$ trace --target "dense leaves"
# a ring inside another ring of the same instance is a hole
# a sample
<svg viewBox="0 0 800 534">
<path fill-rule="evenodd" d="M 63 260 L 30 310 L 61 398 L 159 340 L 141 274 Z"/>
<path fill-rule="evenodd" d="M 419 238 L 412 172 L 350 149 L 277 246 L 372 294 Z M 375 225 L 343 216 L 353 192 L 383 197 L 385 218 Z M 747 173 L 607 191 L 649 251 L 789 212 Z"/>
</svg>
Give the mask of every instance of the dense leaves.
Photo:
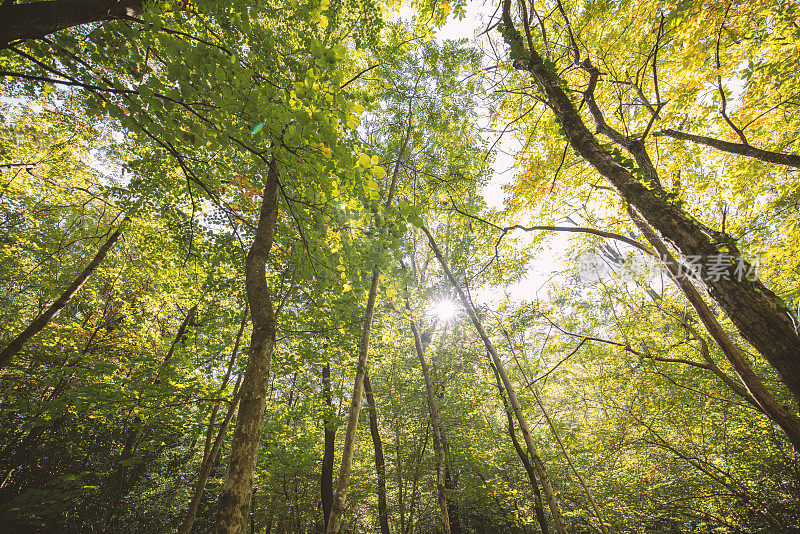
<svg viewBox="0 0 800 534">
<path fill-rule="evenodd" d="M 377 427 L 371 431 L 367 408 L 360 414 L 342 532 L 379 531 L 379 491 L 386 491 L 388 530 L 403 534 L 445 530 L 437 486 L 436 418 L 445 452 L 445 505 L 450 533 L 555 531 L 509 396 L 426 236 L 429 231 L 505 366 L 570 532 L 791 532 L 800 523 L 798 453 L 785 431 L 741 382 L 718 335 L 708 331 L 695 303 L 663 268 L 629 211 L 628 198 L 613 189 L 567 134 L 558 107 L 525 60 L 533 50 L 610 158 L 662 201 L 715 239 L 714 244 L 759 264 L 747 273 L 775 293 L 774 308 L 798 325 L 800 222 L 796 156 L 800 11 L 793 2 L 605 1 L 564 0 L 504 3 L 509 18 L 499 25 L 495 7 L 478 3 L 299 0 L 245 3 L 149 1 L 134 17 L 102 17 L 8 44 L 0 52 L 0 312 L 3 348 L 64 293 L 115 229 L 123 235 L 62 310 L 0 370 L 0 530 L 12 532 L 176 532 L 185 521 L 202 465 L 209 466 L 191 531 L 214 532 L 250 350 L 252 298 L 245 289 L 245 272 L 271 164 L 279 177 L 275 235 L 264 267 L 277 321 L 248 520 L 251 532 L 322 532 L 326 485 L 322 475 L 325 452 L 339 468 L 373 268 L 380 268 L 367 367 L 374 395 Z M 714 318 L 774 401 L 798 419 L 797 399 L 765 355 L 749 344 L 721 301 L 704 296 Z M 435 402 L 429 400 L 410 322 L 418 326 Z M 477 30 L 472 40 L 447 39 L 458 21 Z M 373 443 L 381 442 L 386 479 L 379 483 Z M 679 249 L 677 236 L 661 235 L 670 252 Z"/>
</svg>

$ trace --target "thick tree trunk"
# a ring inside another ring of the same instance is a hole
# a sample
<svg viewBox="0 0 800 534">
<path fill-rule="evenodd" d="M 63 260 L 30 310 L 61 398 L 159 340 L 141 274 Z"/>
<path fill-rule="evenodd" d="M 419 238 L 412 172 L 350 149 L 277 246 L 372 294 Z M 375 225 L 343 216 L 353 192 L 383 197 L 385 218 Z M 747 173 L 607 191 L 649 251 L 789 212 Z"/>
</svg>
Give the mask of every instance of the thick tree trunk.
<svg viewBox="0 0 800 534">
<path fill-rule="evenodd" d="M 382 443 L 379 432 L 375 402 L 368 373 L 365 373 L 364 380 L 364 390 L 366 395 L 368 407 L 370 424 L 370 429 L 374 450 L 377 479 L 378 501 L 378 518 L 382 534 L 389 534 L 388 515 L 388 508 L 386 492 L 386 474 Z"/>
<path fill-rule="evenodd" d="M 335 443 L 336 425 L 331 421 L 323 419 L 324 429 L 324 451 L 321 470 L 321 498 L 323 513 L 324 526 L 327 527 L 333 499 L 333 470 L 335 447 Z M 323 393 L 327 406 L 332 409 L 333 407 L 331 389 L 330 364 L 326 363 L 322 370 Z"/>
<path fill-rule="evenodd" d="M 678 207 L 649 189 L 602 147 L 583 122 L 574 105 L 562 87 L 556 74 L 550 70 L 536 50 L 526 50 L 522 37 L 514 25 L 511 13 L 511 0 L 503 0 L 503 34 L 509 44 L 515 68 L 527 71 L 544 94 L 547 102 L 561 125 L 570 145 L 604 177 L 626 202 L 630 204 L 662 238 L 669 242 L 686 258 L 699 258 L 702 263 L 708 263 L 710 257 L 737 256 L 738 251 L 729 237 L 719 232 L 710 231 L 688 216 Z M 702 281 L 713 299 L 721 306 L 744 338 L 752 344 L 778 372 L 787 387 L 800 399 L 800 337 L 788 310 L 781 305 L 775 294 L 758 281 L 705 277 Z"/>
<path fill-rule="evenodd" d="M 701 321 L 722 351 L 750 395 L 765 414 L 782 429 L 796 451 L 800 452 L 800 422 L 782 405 L 775 399 L 752 369 L 748 361 L 724 330 L 713 313 L 691 281 L 681 274 L 679 266 L 664 243 L 647 223 L 642 220 L 630 207 L 629 214 L 636 225 L 660 256 L 675 283 L 681 290 L 697 313 Z"/>
<path fill-rule="evenodd" d="M 238 405 L 239 397 L 239 390 L 241 379 L 241 374 L 235 383 L 232 399 L 215 438 L 212 443 L 213 431 L 219 408 L 219 401 L 214 404 L 209 420 L 200 469 L 192 498 L 182 524 L 179 529 L 178 534 L 190 534 L 202 498 L 207 481 L 218 454 L 229 424 Z M 227 370 L 219 388 L 220 394 L 224 390 L 228 383 L 240 345 L 242 335 L 246 325 L 248 312 L 245 310 L 237 335 Z"/>
<path fill-rule="evenodd" d="M 348 417 L 348 422 L 343 445 L 342 460 L 336 489 L 329 519 L 326 529 L 326 534 L 338 534 L 341 524 L 342 515 L 345 505 L 347 489 L 354 450 L 356 433 L 361 407 L 364 375 L 365 375 L 374 308 L 376 299 L 380 272 L 380 268 L 376 265 L 373 270 L 365 313 L 363 322 L 355 380 Z M 387 207 L 391 205 L 399 176 L 400 167 L 410 136 L 412 125 L 411 115 L 409 115 L 408 125 L 395 163 L 385 205 Z"/>
<path fill-rule="evenodd" d="M 504 366 L 494 345 L 490 339 L 469 299 L 462 288 L 453 275 L 432 235 L 427 228 L 423 227 L 430 245 L 449 281 L 456 291 L 461 301 L 486 348 L 497 371 L 500 375 L 521 430 L 526 445 L 531 456 L 542 486 L 557 531 L 561 534 L 567 534 L 566 524 L 558 501 L 543 463 L 533 441 L 530 428 Z"/>
<path fill-rule="evenodd" d="M 93 259 L 63 293 L 44 312 L 34 319 L 26 329 L 11 341 L 8 345 L 0 354 L 0 369 L 7 366 L 15 355 L 21 350 L 25 343 L 47 326 L 52 319 L 66 306 L 75 294 L 79 291 L 86 281 L 102 262 L 121 235 L 128 220 L 126 216 L 117 230 L 113 232 L 100 248 Z"/>
<path fill-rule="evenodd" d="M 12 43 L 28 39 L 38 39 L 62 29 L 84 24 L 138 16 L 142 13 L 143 2 L 139 0 L 54 0 L 38 2 L 16 3 L 0 8 L 0 49 L 5 48 Z"/>
<path fill-rule="evenodd" d="M 794 167 L 800 167 L 800 155 L 769 151 L 740 143 L 729 142 L 709 137 L 697 135 L 670 129 L 665 129 L 653 134 L 657 136 L 667 136 L 681 140 L 685 140 L 712 147 L 725 152 L 752 158 L 766 162 Z"/>
<path fill-rule="evenodd" d="M 439 420 L 438 406 L 435 399 L 435 395 L 420 336 L 415 323 L 411 320 L 410 325 L 413 335 L 415 347 L 421 367 L 426 389 L 427 400 L 437 459 L 437 478 L 436 485 L 444 532 L 450 534 L 450 525 L 445 483 L 447 467 L 445 446 Z"/>
<path fill-rule="evenodd" d="M 277 227 L 279 178 L 276 160 L 270 162 L 256 233 L 246 260 L 246 287 L 252 322 L 252 330 L 249 357 L 242 382 L 236 428 L 233 436 L 227 471 L 220 498 L 217 532 L 221 534 L 243 534 L 247 527 L 252 490 L 253 475 L 256 464 L 267 392 L 267 380 L 276 337 L 276 319 L 266 277 L 266 268 Z"/>
<path fill-rule="evenodd" d="M 505 409 L 507 420 L 508 430 L 513 446 L 525 469 L 532 487 L 534 495 L 534 511 L 542 534 L 548 534 L 549 531 L 544 511 L 541 494 L 537 480 L 534 468 L 527 454 L 521 446 L 515 432 L 513 416 L 513 412 L 506 398 L 500 376 L 493 364 L 489 363 L 495 375 L 497 388 Z"/>
</svg>

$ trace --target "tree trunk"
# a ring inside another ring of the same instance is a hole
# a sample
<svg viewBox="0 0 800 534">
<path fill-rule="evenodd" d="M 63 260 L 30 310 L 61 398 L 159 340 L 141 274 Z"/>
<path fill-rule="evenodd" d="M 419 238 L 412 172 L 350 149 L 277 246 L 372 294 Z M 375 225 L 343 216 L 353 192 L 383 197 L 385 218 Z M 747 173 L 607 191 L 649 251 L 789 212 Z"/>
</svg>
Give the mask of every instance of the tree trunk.
<svg viewBox="0 0 800 534">
<path fill-rule="evenodd" d="M 137 0 L 52 0 L 52 1 L 16 3 L 0 8 L 0 49 L 6 48 L 12 43 L 28 39 L 38 39 L 62 29 L 89 23 L 139 16 L 142 12 L 143 1 Z"/>
<path fill-rule="evenodd" d="M 155 380 L 155 384 L 160 384 L 161 380 L 161 373 L 174 354 L 177 344 L 182 343 L 186 335 L 186 329 L 194 323 L 194 319 L 197 311 L 198 305 L 194 305 L 187 313 L 187 314 L 181 323 L 175 337 L 172 342 L 169 351 L 160 365 Z"/>
<path fill-rule="evenodd" d="M 341 520 L 345 504 L 347 489 L 354 451 L 356 434 L 362 399 L 363 384 L 366 367 L 375 301 L 376 301 L 380 269 L 376 266 L 373 271 L 367 305 L 363 322 L 362 335 L 359 345 L 359 355 L 346 432 L 344 440 L 341 466 L 330 514 L 326 530 L 327 534 L 338 534 L 341 524 Z"/>
<path fill-rule="evenodd" d="M 489 363 L 495 375 L 497 388 L 505 409 L 507 419 L 508 431 L 514 448 L 526 471 L 532 487 L 534 495 L 534 508 L 536 517 L 542 534 L 548 534 L 549 530 L 544 512 L 541 494 L 534 469 L 527 454 L 519 443 L 514 427 L 513 412 L 507 401 L 502 384 L 500 376 L 493 364 Z"/>
<path fill-rule="evenodd" d="M 445 485 L 446 473 L 446 453 L 438 415 L 438 409 L 431 379 L 419 333 L 415 323 L 411 320 L 410 325 L 414 339 L 415 348 L 420 362 L 425 385 L 430 418 L 437 458 L 437 478 L 436 485 L 443 525 L 444 534 L 450 534 L 450 525 Z"/>
<path fill-rule="evenodd" d="M 670 273 L 672 279 L 684 294 L 697 313 L 701 321 L 722 351 L 748 392 L 767 416 L 782 429 L 796 451 L 800 452 L 800 422 L 782 405 L 775 399 L 752 369 L 748 361 L 724 330 L 711 310 L 693 284 L 686 276 L 681 275 L 678 264 L 663 241 L 659 238 L 649 225 L 640 218 L 636 212 L 629 208 L 629 214 L 634 222 L 659 255 Z"/>
<path fill-rule="evenodd" d="M 451 534 L 461 534 L 462 532 L 461 524 L 458 510 L 458 506 L 452 496 L 457 486 L 457 476 L 454 477 L 447 464 L 445 464 L 445 481 L 444 485 L 446 492 L 446 497 L 447 511 L 450 529 Z"/>
<path fill-rule="evenodd" d="M 532 458 L 557 530 L 561 534 L 567 534 L 566 526 L 561 509 L 547 473 L 533 441 L 530 428 L 504 366 L 495 347 L 489 338 L 471 302 L 453 275 L 432 235 L 427 228 L 422 227 L 428 238 L 430 246 L 437 258 L 446 276 L 456 291 L 472 322 L 491 357 L 496 369 L 500 375 L 521 430 L 525 443 Z"/>
<path fill-rule="evenodd" d="M 512 341 L 505 328 L 503 331 L 507 341 L 511 353 L 519 371 L 523 378 L 526 386 L 533 396 L 540 408 L 550 428 L 553 435 L 557 442 L 568 465 L 578 480 L 591 506 L 595 516 L 598 521 L 598 526 L 602 534 L 607 534 L 605 522 L 585 481 L 572 460 L 555 426 L 531 381 L 529 379 L 514 351 Z"/>
<path fill-rule="evenodd" d="M 426 452 L 430 431 L 430 419 L 427 420 L 424 436 L 420 443 L 415 456 L 417 459 L 414 469 L 412 481 L 412 486 L 409 505 L 409 512 L 404 533 L 412 533 L 414 525 L 413 519 L 418 491 L 419 480 L 424 458 L 425 450 Z"/>
<path fill-rule="evenodd" d="M 220 498 L 217 532 L 221 534 L 242 534 L 247 527 L 252 490 L 253 475 L 256 464 L 267 392 L 267 381 L 276 335 L 276 319 L 266 277 L 266 269 L 277 226 L 279 178 L 276 161 L 271 159 L 259 216 L 258 226 L 246 260 L 246 287 L 252 322 L 252 330 L 249 357 L 242 382 L 236 428 L 233 437 L 227 471 Z"/>
<path fill-rule="evenodd" d="M 514 67 L 531 73 L 532 77 L 545 96 L 547 102 L 561 125 L 570 145 L 604 177 L 626 202 L 630 204 L 661 237 L 671 243 L 684 258 L 700 258 L 704 264 L 710 257 L 737 256 L 738 252 L 731 238 L 720 232 L 710 231 L 691 218 L 678 207 L 646 186 L 605 150 L 585 125 L 572 102 L 562 87 L 556 74 L 550 71 L 536 49 L 527 50 L 519 31 L 515 28 L 511 14 L 511 0 L 503 0 L 503 34 L 510 47 Z M 780 302 L 775 294 L 758 281 L 706 277 L 702 281 L 711 296 L 723 309 L 745 339 L 753 345 L 778 372 L 784 382 L 796 398 L 800 400 L 800 338 L 789 311 Z"/>
<path fill-rule="evenodd" d="M 209 450 L 206 458 L 201 464 L 201 466 L 192 499 L 183 522 L 179 530 L 179 534 L 189 534 L 191 530 L 204 493 L 205 487 L 209 476 L 215 464 L 221 445 L 224 440 L 227 428 L 236 410 L 240 397 L 238 389 L 239 383 L 237 382 L 233 398 L 218 431 L 217 436 Z"/>
<path fill-rule="evenodd" d="M 398 491 L 398 504 L 400 519 L 400 534 L 405 534 L 405 518 L 404 495 L 405 491 L 402 473 L 402 462 L 399 431 L 399 422 L 396 417 L 394 425 L 394 434 L 396 463 L 396 480 Z"/>
<path fill-rule="evenodd" d="M 67 305 L 74 295 L 78 292 L 89 277 L 102 262 L 121 235 L 128 220 L 127 216 L 122 222 L 119 228 L 111 234 L 104 244 L 100 248 L 93 259 L 87 266 L 60 296 L 44 312 L 34 319 L 28 327 L 8 344 L 6 348 L 0 353 L 0 369 L 9 365 L 10 361 L 21 349 L 25 343 L 47 326 L 52 319 Z"/>
<path fill-rule="evenodd" d="M 326 419 L 323 421 L 324 427 L 324 452 L 321 470 L 321 498 L 323 513 L 324 526 L 327 527 L 333 499 L 333 469 L 335 449 L 335 443 L 336 425 Z M 333 407 L 331 389 L 330 363 L 326 363 L 322 370 L 323 393 L 326 403 L 331 410 Z"/>
<path fill-rule="evenodd" d="M 204 446 L 203 456 L 195 489 L 183 522 L 179 529 L 178 534 L 190 534 L 204 492 L 206 483 L 215 462 L 228 427 L 239 401 L 239 390 L 241 379 L 241 374 L 237 379 L 230 404 L 212 445 L 213 430 L 219 407 L 219 401 L 214 404 L 209 420 L 208 429 Z M 227 385 L 240 345 L 242 335 L 247 322 L 248 313 L 245 309 L 226 373 L 218 390 L 222 393 Z"/>
<path fill-rule="evenodd" d="M 370 424 L 370 430 L 373 443 L 377 478 L 378 500 L 378 518 L 382 534 L 389 534 L 388 515 L 388 509 L 386 491 L 386 475 L 382 444 L 379 432 L 377 417 L 377 412 L 368 373 L 365 373 L 364 380 L 364 390 L 366 395 L 368 407 Z"/>
<path fill-rule="evenodd" d="M 122 499 L 123 495 L 127 470 L 127 462 L 133 457 L 136 447 L 136 440 L 141 422 L 138 417 L 131 421 L 130 425 L 126 432 L 126 436 L 122 453 L 119 459 L 113 468 L 108 480 L 104 494 L 108 495 L 108 502 L 101 523 L 100 532 L 105 533 L 108 529 L 119 504 Z"/>
<path fill-rule="evenodd" d="M 343 445 L 342 461 L 329 519 L 326 529 L 326 534 L 337 534 L 341 526 L 341 518 L 345 505 L 347 489 L 354 450 L 356 434 L 362 399 L 363 381 L 366 370 L 366 362 L 368 354 L 374 308 L 376 299 L 380 272 L 380 268 L 376 265 L 373 270 L 365 313 L 362 328 L 362 334 L 359 346 L 359 354 L 354 385 L 348 417 L 348 422 Z M 385 204 L 386 208 L 391 205 L 399 176 L 400 166 L 409 140 L 412 127 L 411 115 L 409 114 L 408 124 L 395 164 Z"/>
</svg>

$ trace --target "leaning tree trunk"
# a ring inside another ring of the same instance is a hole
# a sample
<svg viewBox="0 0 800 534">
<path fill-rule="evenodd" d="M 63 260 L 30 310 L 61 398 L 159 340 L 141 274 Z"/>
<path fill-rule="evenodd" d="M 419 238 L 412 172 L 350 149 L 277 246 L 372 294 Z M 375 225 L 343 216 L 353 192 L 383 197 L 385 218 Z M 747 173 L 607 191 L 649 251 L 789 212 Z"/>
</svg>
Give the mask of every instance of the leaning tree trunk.
<svg viewBox="0 0 800 534">
<path fill-rule="evenodd" d="M 704 263 L 711 257 L 737 256 L 738 252 L 731 238 L 723 233 L 708 230 L 663 196 L 650 189 L 607 151 L 585 125 L 573 103 L 562 87 L 560 78 L 548 66 L 536 50 L 526 46 L 520 33 L 515 27 L 511 14 L 511 0 L 502 0 L 502 33 L 509 45 L 514 67 L 529 72 L 561 125 L 570 145 L 603 176 L 625 201 L 632 206 L 659 235 L 674 246 L 683 257 L 701 258 Z M 745 339 L 753 345 L 776 370 L 796 398 L 800 400 L 800 337 L 789 312 L 775 294 L 758 281 L 745 278 L 741 280 L 707 277 L 702 281 L 710 295 L 723 309 Z"/>
<path fill-rule="evenodd" d="M 12 43 L 29 39 L 38 39 L 62 29 L 84 24 L 139 16 L 142 12 L 143 1 L 139 0 L 52 0 L 39 2 L 13 3 L 0 7 L 0 49 L 6 48 Z"/>
<path fill-rule="evenodd" d="M 507 418 L 508 432 L 515 450 L 525 469 L 534 492 L 534 511 L 542 534 L 548 534 L 549 531 L 544 511 L 541 494 L 536 477 L 535 470 L 530 460 L 528 455 L 519 443 L 514 427 L 513 412 L 507 401 L 500 376 L 493 364 L 489 363 L 494 373 L 499 394 L 503 403 Z"/>
<path fill-rule="evenodd" d="M 34 319 L 24 331 L 14 338 L 0 354 L 0 369 L 7 366 L 15 355 L 21 350 L 25 343 L 47 326 L 52 319 L 67 305 L 72 298 L 82 287 L 86 281 L 103 261 L 111 249 L 122 234 L 123 228 L 128 220 L 127 216 L 122 222 L 119 228 L 111 234 L 104 244 L 100 248 L 93 259 L 61 295 L 44 312 Z"/>
<path fill-rule="evenodd" d="M 521 430 L 525 442 L 532 459 L 538 475 L 557 530 L 561 534 L 567 534 L 566 524 L 559 504 L 543 462 L 539 455 L 532 438 L 531 430 L 504 366 L 493 343 L 488 336 L 470 300 L 453 275 L 438 246 L 429 230 L 423 225 L 422 229 L 428 237 L 429 244 L 449 281 L 456 291 L 473 324 L 485 346 L 497 371 L 500 375 Z"/>
<path fill-rule="evenodd" d="M 431 379 L 419 333 L 415 323 L 411 320 L 410 325 L 414 339 L 415 347 L 421 367 L 426 389 L 427 400 L 437 459 L 437 477 L 436 486 L 444 530 L 445 534 L 450 534 L 450 524 L 446 494 L 445 482 L 447 469 L 446 464 L 446 452 L 439 420 L 439 414 Z"/>
<path fill-rule="evenodd" d="M 242 382 L 237 421 L 230 452 L 227 472 L 220 497 L 217 532 L 221 534 L 243 534 L 247 528 L 252 490 L 253 475 L 256 463 L 267 392 L 267 380 L 276 337 L 276 318 L 266 278 L 266 269 L 277 226 L 279 178 L 276 161 L 271 159 L 255 236 L 246 259 L 246 287 L 252 322 L 252 330 L 249 357 Z"/>
<path fill-rule="evenodd" d="M 776 400 L 753 370 L 745 357 L 724 330 L 711 310 L 693 284 L 686 276 L 681 275 L 678 264 L 663 241 L 659 238 L 648 224 L 640 218 L 630 207 L 629 214 L 634 222 L 659 255 L 667 268 L 674 282 L 681 290 L 697 313 L 701 321 L 719 347 L 752 398 L 766 415 L 781 428 L 796 451 L 800 452 L 800 422 L 782 405 Z"/>
<path fill-rule="evenodd" d="M 388 515 L 388 508 L 386 492 L 386 474 L 382 443 L 380 436 L 377 418 L 377 412 L 374 398 L 368 373 L 365 373 L 364 380 L 364 390 L 366 395 L 369 413 L 370 429 L 374 450 L 377 479 L 378 501 L 378 518 L 382 534 L 389 534 Z"/>
<path fill-rule="evenodd" d="M 380 268 L 376 265 L 373 269 L 367 303 L 362 328 L 362 334 L 359 345 L 359 352 L 350 409 L 348 415 L 348 422 L 344 439 L 341 466 L 328 523 L 326 530 L 326 534 L 338 534 L 345 505 L 347 491 L 355 444 L 356 433 L 361 406 L 364 375 L 365 375 L 374 308 L 377 294 L 380 272 Z M 391 206 L 399 176 L 400 165 L 410 138 L 412 124 L 411 115 L 409 115 L 408 125 L 396 160 L 385 204 L 386 208 Z"/>
</svg>

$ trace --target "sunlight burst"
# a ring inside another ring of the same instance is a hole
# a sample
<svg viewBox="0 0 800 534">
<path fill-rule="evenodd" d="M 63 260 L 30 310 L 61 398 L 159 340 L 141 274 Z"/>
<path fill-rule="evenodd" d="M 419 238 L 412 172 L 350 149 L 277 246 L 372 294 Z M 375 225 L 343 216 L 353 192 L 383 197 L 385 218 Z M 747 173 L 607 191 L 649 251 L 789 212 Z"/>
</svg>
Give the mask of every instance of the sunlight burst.
<svg viewBox="0 0 800 534">
<path fill-rule="evenodd" d="M 459 308 L 456 302 L 449 298 L 443 298 L 429 306 L 429 312 L 441 321 L 443 322 L 447 322 L 454 318 L 459 313 Z"/>
</svg>

